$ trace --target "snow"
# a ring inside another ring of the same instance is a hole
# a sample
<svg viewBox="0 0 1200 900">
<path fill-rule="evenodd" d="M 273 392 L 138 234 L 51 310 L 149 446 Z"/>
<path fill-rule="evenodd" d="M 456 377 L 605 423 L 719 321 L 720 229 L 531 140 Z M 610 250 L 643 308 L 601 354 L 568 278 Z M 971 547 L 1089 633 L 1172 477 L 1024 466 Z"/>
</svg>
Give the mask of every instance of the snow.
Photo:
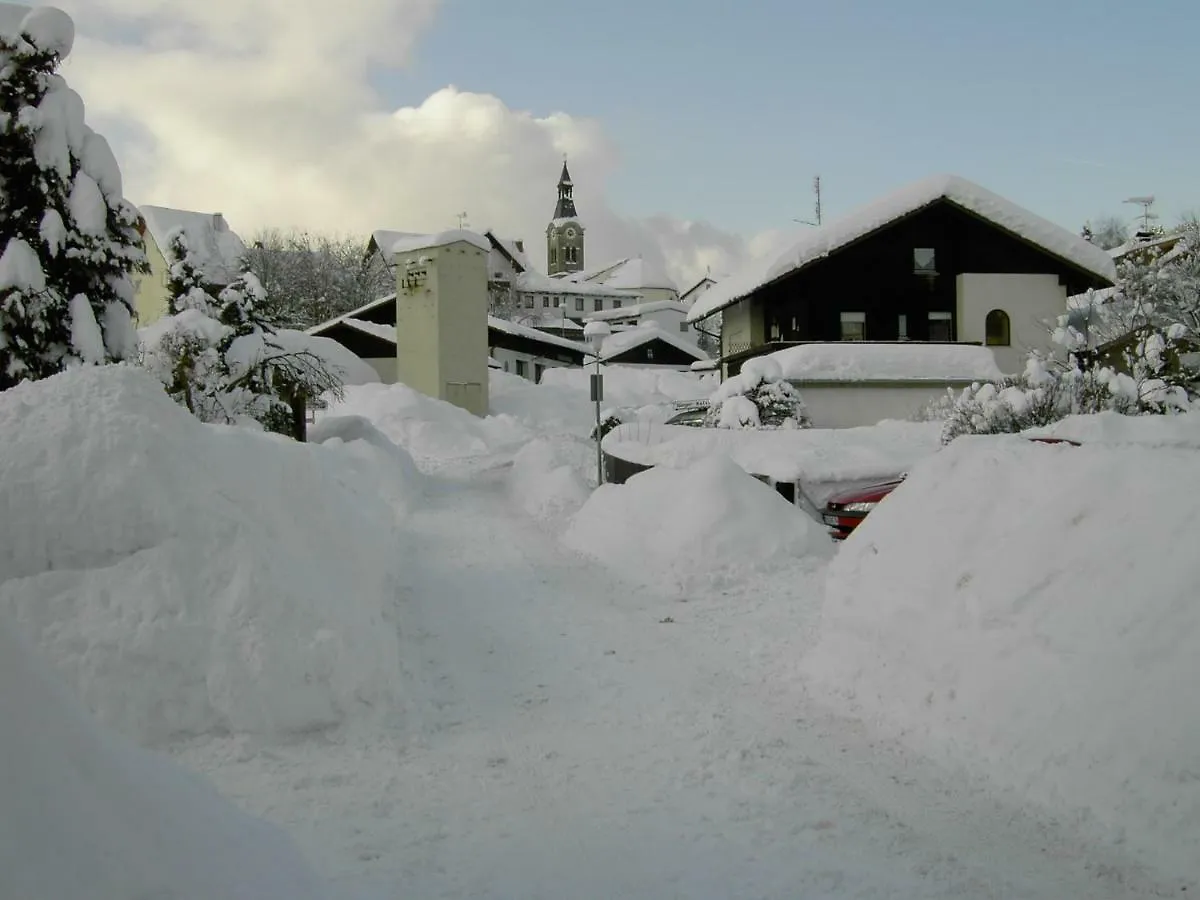
<svg viewBox="0 0 1200 900">
<path fill-rule="evenodd" d="M 1023 433 L 1028 437 L 1050 437 L 1068 439 L 1083 443 L 1125 444 L 1153 448 L 1167 447 L 1200 449 L 1200 413 L 1194 412 L 1169 416 L 1152 415 L 1140 416 L 1125 416 L 1112 411 L 1097 414 L 1070 416 L 1046 427 L 1031 429 Z"/>
<path fill-rule="evenodd" d="M 624 306 L 620 308 L 588 313 L 585 320 L 615 320 L 630 318 L 637 318 L 651 313 L 663 311 L 675 311 L 685 315 L 689 307 L 678 301 L 658 300 Z M 629 295 L 622 292 L 625 297 Z"/>
<path fill-rule="evenodd" d="M 171 233 L 179 228 L 185 232 L 189 249 L 198 268 L 207 280 L 216 285 L 226 285 L 237 277 L 246 248 L 240 238 L 231 230 L 221 214 L 197 212 L 154 206 L 142 206 L 138 208 L 158 248 L 166 254 Z"/>
<path fill-rule="evenodd" d="M 55 257 L 62 249 L 66 241 L 67 229 L 62 217 L 58 211 L 52 208 L 46 210 L 41 221 L 39 231 L 41 239 L 46 245 L 50 254 Z"/>
<path fill-rule="evenodd" d="M 309 353 L 319 358 L 327 367 L 336 372 L 346 385 L 361 385 L 380 381 L 378 374 L 372 367 L 335 340 L 289 329 L 280 329 L 270 334 L 258 333 L 238 337 L 231 344 L 227 352 L 227 358 L 248 368 L 256 361 L 282 351 L 288 353 Z M 142 331 L 153 334 L 157 322 Z M 394 326 L 390 330 L 394 341 Z"/>
<path fill-rule="evenodd" d="M 104 362 L 105 356 L 104 338 L 88 298 L 82 294 L 76 294 L 69 303 L 71 346 L 76 356 L 86 364 L 100 364 Z"/>
<path fill-rule="evenodd" d="M 595 482 L 596 456 L 594 442 L 568 437 L 553 439 L 542 437 L 525 444 L 515 455 L 510 480 L 510 490 L 514 500 L 527 514 L 540 521 L 549 522 L 560 521 L 578 510 L 587 501 Z M 592 473 L 591 484 L 583 473 L 588 471 Z"/>
<path fill-rule="evenodd" d="M 433 234 L 414 234 L 401 236 L 390 244 L 392 257 L 399 254 L 424 249 L 430 249 L 448 246 L 455 243 L 466 243 L 486 252 L 491 252 L 492 246 L 486 237 L 475 232 L 461 229 L 456 229 Z"/>
<path fill-rule="evenodd" d="M 799 345 L 774 352 L 768 356 L 782 369 L 784 379 L 796 381 L 995 381 L 1002 378 L 993 353 L 988 347 L 963 344 L 940 344 L 900 343 L 877 344 L 850 342 Z"/>
<path fill-rule="evenodd" d="M 603 270 L 597 278 L 607 287 L 625 291 L 636 291 L 649 289 L 677 291 L 677 287 L 671 278 L 658 266 L 639 256 L 625 259 Z"/>
<path fill-rule="evenodd" d="M 652 341 L 659 340 L 701 361 L 709 359 L 707 354 L 686 337 L 677 332 L 664 329 L 656 321 L 648 320 L 640 323 L 637 327 L 613 332 L 609 337 L 605 338 L 600 350 L 601 363 L 614 358 Z M 604 323 L 596 321 L 585 326 L 585 335 L 588 327 Z"/>
<path fill-rule="evenodd" d="M 605 452 L 635 463 L 683 469 L 705 456 L 725 453 L 750 474 L 769 476 L 780 481 L 799 481 L 806 484 L 864 481 L 896 476 L 940 448 L 941 423 L 886 421 L 873 426 L 840 429 L 756 430 L 738 431 L 684 426 L 635 423 L 620 425 L 606 436 L 603 443 Z"/>
<path fill-rule="evenodd" d="M 656 468 L 636 475 L 623 485 L 605 484 L 595 491 L 572 520 L 562 537 L 567 546 L 595 556 L 626 572 L 633 579 L 647 579 L 685 595 L 701 586 L 718 589 L 788 564 L 803 556 L 826 556 L 832 553 L 832 543 L 826 529 L 724 456 L 716 455 L 701 459 L 684 469 Z"/>
<path fill-rule="evenodd" d="M 96 181 L 82 169 L 76 175 L 69 199 L 69 207 L 71 216 L 79 230 L 86 235 L 98 236 L 104 234 L 107 229 L 108 206 L 105 197 Z"/>
<path fill-rule="evenodd" d="M 108 142 L 103 136 L 89 131 L 84 140 L 80 153 L 81 169 L 94 179 L 107 199 L 114 204 L 123 197 L 122 177 L 118 163 Z"/>
<path fill-rule="evenodd" d="M 871 724 L 946 763 L 964 766 L 1108 839 L 1122 841 L 1151 867 L 1187 879 L 1200 878 L 1195 839 L 1200 831 L 1200 784 L 1194 776 L 1200 724 L 1194 689 L 1200 670 L 1194 644 L 1200 628 L 1195 586 L 1200 579 L 1194 539 L 1200 516 L 1194 504 L 1178 502 L 1200 490 L 1194 447 L 1115 444 L 1041 445 L 1015 437 L 962 437 L 912 471 L 906 482 L 874 510 L 827 570 L 823 642 L 802 668 Z M 1194 440 L 1194 422 L 1158 417 L 1157 432 L 1179 423 Z M 1113 427 L 1110 417 L 1093 434 Z"/>
<path fill-rule="evenodd" d="M 0 393 L 0 613 L 38 644 L 100 721 L 145 744 L 181 736 L 218 733 L 297 734 L 365 720 L 394 704 L 402 693 L 398 648 L 388 629 L 395 586 L 398 505 L 380 498 L 380 482 L 399 478 L 395 465 L 373 473 L 338 448 L 294 443 L 282 437 L 203 424 L 170 400 L 153 376 L 130 366 L 83 367 Z"/>
<path fill-rule="evenodd" d="M 513 321 L 493 316 L 488 316 L 488 328 L 552 346 L 582 354 L 588 352 L 587 347 L 578 342 L 519 324 Z"/>
<path fill-rule="evenodd" d="M 772 282 L 827 256 L 894 221 L 942 199 L 969 211 L 1093 275 L 1110 282 L 1116 278 L 1115 265 L 1107 253 L 1079 236 L 959 176 L 937 175 L 911 184 L 826 225 L 798 232 L 794 241 L 783 251 L 755 262 L 733 276 L 716 284 L 697 299 L 688 316 L 688 322 L 700 321 Z"/>
<path fill-rule="evenodd" d="M 627 291 L 614 289 L 606 285 L 589 282 L 578 283 L 564 278 L 553 278 L 531 269 L 530 268 L 516 277 L 515 288 L 520 293 L 541 293 L 545 294 L 628 299 L 632 295 Z"/>
<path fill-rule="evenodd" d="M 58 900 L 123 900 L 158 897 L 180 900 L 268 900 L 280 897 L 309 900 L 331 896 L 282 832 L 239 811 L 208 784 L 160 756 L 137 749 L 96 726 L 76 699 L 63 690 L 51 671 L 11 629 L 8 619 L 0 615 L 0 756 L 4 770 L 0 789 L 0 896 L 7 898 L 54 898 Z"/>
<path fill-rule="evenodd" d="M 36 251 L 24 240 L 15 237 L 9 239 L 0 258 L 0 290 L 14 289 L 23 292 L 40 292 L 46 290 L 46 278 Z"/>
<path fill-rule="evenodd" d="M 56 53 L 60 59 L 65 59 L 70 53 L 73 47 L 75 36 L 75 28 L 72 18 L 61 10 L 53 7 L 38 7 L 29 10 L 21 21 L 19 29 L 22 34 L 27 35 L 35 46 L 42 50 Z M 0 27 L 7 31 L 9 27 L 7 21 L 0 20 Z M 20 8 L 13 3 L 12 7 Z"/>
</svg>

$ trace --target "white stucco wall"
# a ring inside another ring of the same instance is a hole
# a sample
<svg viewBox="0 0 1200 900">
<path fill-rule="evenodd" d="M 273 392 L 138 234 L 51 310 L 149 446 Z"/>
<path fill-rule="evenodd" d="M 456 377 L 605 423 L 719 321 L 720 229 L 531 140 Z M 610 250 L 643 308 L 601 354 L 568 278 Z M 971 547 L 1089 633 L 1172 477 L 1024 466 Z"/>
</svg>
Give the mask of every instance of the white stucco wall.
<svg viewBox="0 0 1200 900">
<path fill-rule="evenodd" d="M 635 289 L 631 289 L 631 293 L 636 296 L 639 295 L 638 299 L 633 300 L 625 305 L 631 305 L 634 303 L 646 303 L 660 301 L 678 302 L 679 296 L 677 291 L 669 288 L 645 287 L 639 287 Z"/>
<path fill-rule="evenodd" d="M 524 376 L 531 381 L 535 381 L 536 377 L 535 365 L 540 365 L 544 368 L 561 367 L 573 367 L 571 363 L 564 362 L 560 360 L 547 358 L 497 347 L 491 349 L 491 356 L 499 362 L 503 371 L 516 374 L 516 361 L 523 361 L 526 365 Z"/>
<path fill-rule="evenodd" d="M 398 359 L 394 357 L 376 358 L 364 358 L 363 362 L 367 363 L 379 376 L 381 383 L 388 384 L 392 384 L 398 381 Z"/>
<path fill-rule="evenodd" d="M 948 386 L 960 391 L 967 382 L 936 381 L 922 382 L 814 382 L 794 381 L 806 405 L 814 427 L 827 428 L 844 428 L 873 425 L 886 419 L 909 419 L 929 402 L 944 396 Z"/>
<path fill-rule="evenodd" d="M 1054 275 L 1006 274 L 985 274 L 971 273 L 958 276 L 956 280 L 957 310 L 957 340 L 965 342 L 985 342 L 985 325 L 988 312 L 998 309 L 1007 313 L 1010 321 L 1011 339 L 1010 346 L 991 346 L 1001 372 L 1012 374 L 1022 371 L 1030 350 L 1049 348 L 1048 329 L 1058 317 L 1066 312 L 1066 290 Z"/>
</svg>

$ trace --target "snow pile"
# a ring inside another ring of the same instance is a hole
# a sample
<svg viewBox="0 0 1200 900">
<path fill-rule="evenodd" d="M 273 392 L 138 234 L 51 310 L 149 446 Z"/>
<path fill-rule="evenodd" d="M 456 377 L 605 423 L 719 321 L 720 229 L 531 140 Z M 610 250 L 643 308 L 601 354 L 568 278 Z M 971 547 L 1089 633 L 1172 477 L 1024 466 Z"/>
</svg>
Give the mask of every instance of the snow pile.
<svg viewBox="0 0 1200 900">
<path fill-rule="evenodd" d="M 714 587 L 736 583 L 807 556 L 823 556 L 833 551 L 825 529 L 778 494 L 773 488 L 755 479 L 727 458 L 715 454 L 681 470 L 657 468 L 638 474 L 623 485 L 605 485 L 596 490 L 572 520 L 562 539 L 568 546 L 594 556 L 636 577 L 685 592 L 703 586 Z"/>
<path fill-rule="evenodd" d="M 389 439 L 368 420 L 360 416 L 331 416 L 323 418 L 308 429 L 308 442 L 342 450 L 347 458 L 359 461 L 364 478 L 372 479 L 377 486 L 387 491 L 387 499 L 396 508 L 411 511 L 424 493 L 426 478 L 408 452 Z"/>
<path fill-rule="evenodd" d="M 130 746 L 99 728 L 10 627 L 6 616 L 0 615 L 0 756 L 4 772 L 0 788 L 0 897 L 66 900 L 126 900 L 142 898 L 257 900 L 313 900 L 330 895 L 281 832 L 240 812 L 204 781 L 158 756 Z"/>
<path fill-rule="evenodd" d="M 1131 444 L 1149 447 L 1182 447 L 1200 449 L 1200 411 L 1176 415 L 1153 415 L 1131 416 L 1109 411 L 1097 414 L 1070 416 L 1048 426 L 1027 430 L 1024 434 L 1028 437 L 1051 437 L 1067 439 L 1083 443 Z"/>
<path fill-rule="evenodd" d="M 604 404 L 611 406 L 635 407 L 707 399 L 720 382 L 715 374 L 698 374 L 673 370 L 600 365 L 604 380 Z M 590 377 L 594 370 L 594 365 L 584 368 L 553 368 L 545 371 L 539 387 L 547 389 L 564 389 L 588 402 Z"/>
<path fill-rule="evenodd" d="M 424 468 L 428 469 L 445 463 L 514 451 L 531 437 L 528 428 L 511 416 L 499 415 L 480 418 L 452 404 L 432 398 L 401 383 L 389 384 L 369 384 L 346 388 L 344 400 L 332 402 L 324 413 L 318 415 L 318 424 L 328 417 L 359 416 L 369 421 L 390 440 L 404 448 Z M 492 379 L 503 373 L 492 373 Z"/>
<path fill-rule="evenodd" d="M 1200 877 L 1195 841 L 1200 829 L 1200 789 L 1195 760 L 1200 741 L 1200 708 L 1197 704 L 1200 560 L 1194 548 L 1200 513 L 1188 499 L 1200 493 L 1200 471 L 1193 448 L 1104 445 L 1046 445 L 1008 436 L 961 438 L 920 466 L 860 527 L 828 569 L 823 640 L 803 669 L 824 687 L 934 756 L 975 769 L 1053 809 L 1071 811 L 1125 839 L 1165 871 Z"/>
<path fill-rule="evenodd" d="M 732 277 L 718 282 L 696 301 L 688 317 L 688 322 L 695 322 L 715 313 L 762 287 L 838 250 L 892 222 L 940 200 L 946 200 L 1111 283 L 1116 277 L 1115 265 L 1106 252 L 1077 235 L 957 175 L 937 175 L 915 182 L 822 227 L 800 231 L 793 242 L 783 251 L 756 262 Z"/>
<path fill-rule="evenodd" d="M 151 376 L 131 366 L 76 370 L 0 393 L 0 614 L 8 614 L 42 647 L 101 721 L 144 743 L 213 732 L 294 733 L 335 726 L 392 705 L 401 687 L 395 625 L 389 621 L 398 576 L 396 513 L 378 495 L 385 472 L 372 473 L 339 450 L 245 430 L 204 425 L 173 403 Z"/>
<path fill-rule="evenodd" d="M 876 380 L 899 381 L 996 381 L 1003 377 L 989 347 L 960 344 L 933 345 L 914 343 L 878 344 L 846 342 L 809 344 L 788 348 L 768 355 L 780 368 L 785 379 L 796 381 L 854 381 Z"/>
<path fill-rule="evenodd" d="M 864 481 L 895 476 L 940 448 L 941 423 L 887 421 L 871 426 L 837 429 L 734 430 L 634 423 L 620 426 L 604 437 L 605 452 L 637 464 L 685 468 L 701 458 L 721 452 L 751 474 L 769 476 L 781 481 L 822 482 Z"/>
<path fill-rule="evenodd" d="M 595 444 L 576 438 L 565 437 L 556 439 L 539 438 L 525 445 L 515 455 L 509 481 L 510 491 L 515 501 L 528 515 L 543 521 L 554 521 L 575 513 L 588 498 L 591 491 L 589 484 L 595 482 Z M 591 472 L 591 479 L 585 476 L 585 472 Z"/>
</svg>

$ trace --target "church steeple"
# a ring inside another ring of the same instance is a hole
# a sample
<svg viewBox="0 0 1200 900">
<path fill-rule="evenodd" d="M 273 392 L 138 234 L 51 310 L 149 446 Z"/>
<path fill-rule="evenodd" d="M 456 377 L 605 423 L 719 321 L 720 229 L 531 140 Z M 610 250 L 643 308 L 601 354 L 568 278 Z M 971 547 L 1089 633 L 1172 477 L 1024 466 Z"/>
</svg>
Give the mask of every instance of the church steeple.
<svg viewBox="0 0 1200 900">
<path fill-rule="evenodd" d="M 547 270 L 550 276 L 578 272 L 584 269 L 584 230 L 578 220 L 578 214 L 573 198 L 573 184 L 564 154 L 563 166 L 557 187 L 558 195 L 553 218 L 547 228 Z"/>
<path fill-rule="evenodd" d="M 573 185 L 565 156 L 558 186 L 558 197 L 554 215 L 555 219 L 577 218 L 578 214 L 572 197 Z"/>
</svg>

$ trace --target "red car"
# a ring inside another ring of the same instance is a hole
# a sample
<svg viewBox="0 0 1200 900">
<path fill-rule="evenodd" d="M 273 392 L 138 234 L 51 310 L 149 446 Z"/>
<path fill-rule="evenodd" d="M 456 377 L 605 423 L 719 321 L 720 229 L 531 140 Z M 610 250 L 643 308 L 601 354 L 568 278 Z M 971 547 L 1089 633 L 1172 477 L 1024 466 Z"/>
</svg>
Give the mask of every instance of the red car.
<svg viewBox="0 0 1200 900">
<path fill-rule="evenodd" d="M 902 476 L 854 490 L 834 494 L 828 500 L 823 511 L 823 521 L 831 530 L 832 537 L 836 540 L 843 540 L 848 537 L 867 515 L 885 498 L 901 484 L 906 476 Z M 1035 438 L 1029 439 L 1037 443 L 1055 444 L 1064 443 L 1073 446 L 1081 446 L 1078 442 L 1061 438 Z"/>
</svg>

